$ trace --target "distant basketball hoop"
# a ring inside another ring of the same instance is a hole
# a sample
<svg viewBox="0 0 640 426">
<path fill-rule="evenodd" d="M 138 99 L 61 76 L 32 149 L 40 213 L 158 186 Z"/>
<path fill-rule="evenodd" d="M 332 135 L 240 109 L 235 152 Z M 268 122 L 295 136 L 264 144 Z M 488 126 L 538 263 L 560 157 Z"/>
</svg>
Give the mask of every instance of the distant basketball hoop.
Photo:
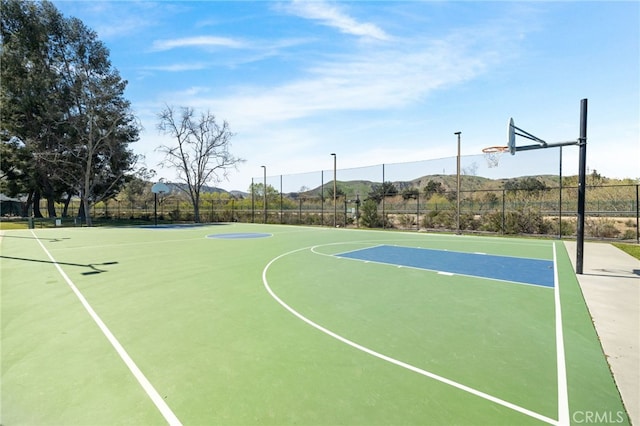
<svg viewBox="0 0 640 426">
<path fill-rule="evenodd" d="M 500 158 L 504 153 L 509 151 L 509 146 L 492 146 L 482 149 L 485 159 L 489 168 L 493 168 L 498 167 Z"/>
<path fill-rule="evenodd" d="M 156 227 L 157 225 L 157 200 L 158 194 L 166 194 L 170 192 L 170 188 L 164 183 L 163 182 L 159 182 L 155 184 L 154 184 L 151 189 L 152 193 L 154 193 L 154 223 Z"/>
</svg>

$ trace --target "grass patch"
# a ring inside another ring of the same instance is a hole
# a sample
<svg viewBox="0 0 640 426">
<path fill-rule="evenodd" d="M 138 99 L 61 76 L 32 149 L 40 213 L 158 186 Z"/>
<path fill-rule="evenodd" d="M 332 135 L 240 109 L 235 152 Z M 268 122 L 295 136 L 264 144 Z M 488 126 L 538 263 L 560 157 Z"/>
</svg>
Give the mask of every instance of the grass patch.
<svg viewBox="0 0 640 426">
<path fill-rule="evenodd" d="M 18 222 L 4 221 L 0 221 L 0 230 L 7 230 L 24 229 L 28 229 L 28 225 L 27 222 Z"/>
<path fill-rule="evenodd" d="M 640 247 L 639 245 L 629 244 L 618 243 L 614 243 L 613 245 L 634 257 L 640 260 Z"/>
<path fill-rule="evenodd" d="M 33 219 L 33 225 L 34 229 L 48 228 L 73 227 L 82 227 L 86 226 L 83 220 L 66 217 L 64 218 L 43 218 Z M 92 220 L 92 227 L 144 226 L 143 225 L 149 226 L 155 223 L 153 219 L 111 219 L 97 218 Z M 29 223 L 26 218 L 21 220 L 4 220 L 0 221 L 0 230 L 8 230 L 29 229 Z M 165 220 L 158 220 L 158 225 L 163 225 L 181 223 L 185 223 Z M 56 226 L 56 220 L 60 220 L 60 226 Z M 194 222 L 185 222 L 189 224 Z"/>
</svg>

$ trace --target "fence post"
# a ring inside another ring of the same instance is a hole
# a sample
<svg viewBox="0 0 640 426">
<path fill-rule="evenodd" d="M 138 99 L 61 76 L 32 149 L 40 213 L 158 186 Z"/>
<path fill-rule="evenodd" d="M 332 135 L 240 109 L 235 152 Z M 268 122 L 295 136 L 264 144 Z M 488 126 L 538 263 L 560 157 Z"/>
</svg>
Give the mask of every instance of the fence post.
<svg viewBox="0 0 640 426">
<path fill-rule="evenodd" d="M 419 193 L 419 189 L 416 198 L 416 230 L 419 231 L 420 229 L 420 210 L 419 205 L 420 207 L 419 201 L 419 197 L 420 197 Z"/>
<path fill-rule="evenodd" d="M 347 199 L 345 195 L 344 200 L 344 221 L 343 225 L 346 229 L 347 223 Z"/>
<path fill-rule="evenodd" d="M 283 192 L 282 174 L 280 176 L 280 224 L 284 223 L 283 222 Z"/>
<path fill-rule="evenodd" d="M 324 183 L 323 170 L 321 170 L 321 226 L 324 226 Z"/>
<path fill-rule="evenodd" d="M 505 234 L 505 191 L 503 188 L 502 193 L 502 216 L 501 233 L 504 234 Z"/>
<path fill-rule="evenodd" d="M 382 186 L 383 190 L 382 197 L 382 219 L 383 229 L 386 229 L 385 210 L 386 186 L 385 188 L 385 166 L 383 162 L 382 167 Z"/>
</svg>

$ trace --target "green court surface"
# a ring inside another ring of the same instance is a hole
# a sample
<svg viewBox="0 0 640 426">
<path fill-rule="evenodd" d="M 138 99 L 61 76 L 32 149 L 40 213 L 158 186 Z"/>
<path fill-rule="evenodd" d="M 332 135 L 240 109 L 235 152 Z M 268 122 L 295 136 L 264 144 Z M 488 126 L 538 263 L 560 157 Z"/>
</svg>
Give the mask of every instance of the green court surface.
<svg viewBox="0 0 640 426">
<path fill-rule="evenodd" d="M 630 424 L 617 390 L 563 244 L 557 241 L 245 224 L 224 224 L 205 226 L 126 228 L 62 228 L 4 232 L 1 245 L 2 379 L 1 425 L 105 425 L 128 424 L 240 425 L 505 424 L 580 424 L 589 419 L 603 423 Z M 400 259 L 371 261 L 337 256 L 377 247 L 402 247 L 400 252 L 424 256 L 445 253 L 452 269 L 408 266 Z M 553 279 L 553 286 L 524 285 L 517 280 L 487 278 L 487 272 L 509 265 L 510 259 L 542 260 Z M 480 262 L 476 272 L 456 273 L 455 253 L 506 259 L 502 262 Z"/>
</svg>

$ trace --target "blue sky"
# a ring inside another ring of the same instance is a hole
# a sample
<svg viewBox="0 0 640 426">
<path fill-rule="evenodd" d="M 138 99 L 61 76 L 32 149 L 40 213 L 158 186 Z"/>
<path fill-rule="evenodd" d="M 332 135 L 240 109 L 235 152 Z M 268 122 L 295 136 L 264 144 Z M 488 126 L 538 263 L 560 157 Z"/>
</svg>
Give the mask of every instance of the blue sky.
<svg viewBox="0 0 640 426">
<path fill-rule="evenodd" d="M 477 155 L 485 146 L 506 145 L 507 120 L 513 116 L 516 125 L 550 142 L 578 139 L 580 99 L 589 99 L 588 136 L 588 168 L 608 177 L 640 178 L 640 2 L 531 2 L 361 1 L 341 2 L 319 1 L 161 1 L 157 2 L 121 1 L 53 1 L 65 16 L 75 16 L 95 31 L 111 52 L 112 63 L 129 83 L 126 95 L 145 129 L 132 149 L 146 157 L 145 165 L 158 171 L 158 178 L 175 179 L 174 171 L 157 166 L 161 158 L 154 148 L 173 141 L 156 130 L 157 115 L 165 104 L 212 111 L 219 121 L 226 120 L 235 134 L 230 151 L 247 161 L 216 187 L 246 191 L 253 177 L 261 178 L 264 164 L 270 176 L 334 169 L 331 153 L 337 153 L 338 169 L 450 157 L 457 154 L 455 131 L 462 131 L 462 156 Z M 531 155 L 531 151 L 516 153 L 518 173 L 536 175 L 557 169 L 557 154 Z M 577 172 L 577 148 L 565 149 L 566 175 Z"/>
</svg>

